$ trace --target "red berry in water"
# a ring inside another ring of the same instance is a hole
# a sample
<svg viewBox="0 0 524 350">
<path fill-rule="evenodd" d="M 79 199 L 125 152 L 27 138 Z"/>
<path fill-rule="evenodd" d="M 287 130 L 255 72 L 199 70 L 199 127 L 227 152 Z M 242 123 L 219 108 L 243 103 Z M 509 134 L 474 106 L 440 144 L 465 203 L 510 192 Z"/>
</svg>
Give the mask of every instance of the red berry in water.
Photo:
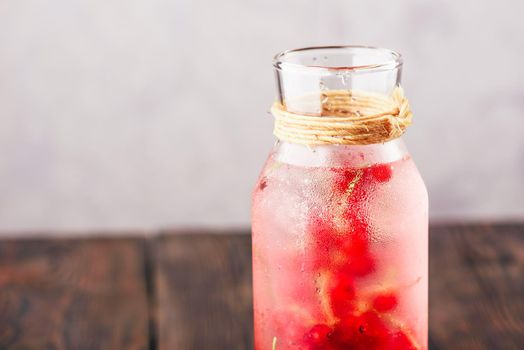
<svg viewBox="0 0 524 350">
<path fill-rule="evenodd" d="M 354 286 L 353 279 L 347 275 L 343 274 L 339 274 L 335 276 L 330 289 L 329 292 L 330 301 L 332 310 L 334 315 L 340 318 L 346 317 L 346 316 L 354 311 L 355 301 L 355 290 Z"/>
<path fill-rule="evenodd" d="M 371 167 L 370 168 L 370 172 L 372 176 L 377 182 L 382 182 L 380 183 L 386 182 L 390 180 L 392 175 L 392 169 L 391 165 L 387 164 L 378 164 Z"/>
<path fill-rule="evenodd" d="M 368 350 L 381 349 L 390 349 L 383 346 L 388 334 L 386 326 L 377 314 L 373 312 L 366 312 L 358 316 L 354 316 L 354 315 L 344 318 L 336 325 L 332 335 L 333 341 L 340 345 L 340 349 L 364 349 Z"/>
<path fill-rule="evenodd" d="M 369 244 L 366 238 L 359 234 L 348 236 L 341 245 L 341 252 L 345 258 L 345 262 L 341 269 L 344 273 L 352 275 L 352 276 L 361 277 L 365 276 L 375 271 L 375 261 L 369 252 Z"/>
<path fill-rule="evenodd" d="M 351 271 L 352 274 L 358 277 L 362 277 L 370 274 L 375 271 L 375 262 L 373 258 L 368 254 L 364 254 L 364 255 L 352 257 L 350 263 L 346 268 Z"/>
<path fill-rule="evenodd" d="M 376 311 L 383 312 L 387 312 L 393 310 L 398 304 L 398 300 L 396 296 L 392 293 L 386 293 L 378 295 L 374 298 L 373 302 L 373 306 Z"/>
<path fill-rule="evenodd" d="M 331 336 L 332 343 L 338 346 L 337 348 L 342 349 L 353 349 L 356 345 L 358 341 L 358 318 L 349 314 L 348 316 L 340 320 L 335 326 Z"/>
<path fill-rule="evenodd" d="M 343 235 L 343 241 L 342 243 L 344 246 L 347 242 L 347 248 L 356 247 L 361 247 L 362 251 L 367 250 L 368 245 L 369 231 L 370 231 L 368 223 L 357 213 L 350 210 L 344 215 L 346 221 L 347 233 Z"/>
<path fill-rule="evenodd" d="M 359 333 L 381 337 L 387 335 L 387 329 L 384 323 L 377 313 L 371 311 L 367 311 L 360 315 L 358 323 L 359 323 Z"/>
<path fill-rule="evenodd" d="M 310 329 L 305 335 L 304 340 L 309 349 L 313 350 L 317 350 L 325 349 L 325 345 L 329 342 L 329 338 L 332 332 L 332 328 L 324 324 L 317 324 Z"/>
<path fill-rule="evenodd" d="M 364 313 L 359 317 L 358 326 L 358 341 L 359 349 L 385 349 L 383 346 L 384 341 L 387 339 L 388 334 L 388 330 L 385 324 L 379 316 L 373 312 L 369 311 Z"/>
<path fill-rule="evenodd" d="M 343 236 L 343 240 L 341 240 L 340 245 L 341 251 L 349 257 L 353 256 L 357 256 L 365 254 L 368 250 L 368 242 L 366 229 L 362 227 L 357 228 L 353 227 L 354 232 L 349 232 Z"/>
</svg>

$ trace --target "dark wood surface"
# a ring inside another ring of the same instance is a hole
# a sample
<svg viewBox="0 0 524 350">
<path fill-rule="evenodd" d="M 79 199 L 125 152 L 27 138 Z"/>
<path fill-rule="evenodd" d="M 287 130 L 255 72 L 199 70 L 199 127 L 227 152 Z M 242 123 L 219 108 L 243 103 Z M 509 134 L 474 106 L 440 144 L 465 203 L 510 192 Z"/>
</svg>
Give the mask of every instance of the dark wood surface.
<svg viewBox="0 0 524 350">
<path fill-rule="evenodd" d="M 144 241 L 128 239 L 101 239 L 97 240 L 53 240 L 1 241 L 0 246 L 0 349 L 147 349 L 149 340 L 147 312 L 148 306 L 144 275 Z"/>
<path fill-rule="evenodd" d="M 430 237 L 430 331 L 431 349 L 524 349 L 524 226 L 513 225 L 483 226 L 462 226 L 433 228 Z"/>
<path fill-rule="evenodd" d="M 251 254 L 251 243 L 248 235 L 215 234 L 199 235 L 184 234 L 182 235 L 161 237 L 153 242 L 155 271 L 154 276 L 156 292 L 156 318 L 158 333 L 158 350 L 177 349 L 253 349 L 252 329 Z"/>
<path fill-rule="evenodd" d="M 215 232 L 201 230 L 190 232 L 168 232 L 145 238 L 23 240 L 0 240 L 0 349 L 133 349 L 228 350 L 252 348 L 251 273 L 250 236 L 240 232 Z M 524 225 L 457 225 L 432 227 L 430 237 L 430 349 L 524 349 Z"/>
</svg>

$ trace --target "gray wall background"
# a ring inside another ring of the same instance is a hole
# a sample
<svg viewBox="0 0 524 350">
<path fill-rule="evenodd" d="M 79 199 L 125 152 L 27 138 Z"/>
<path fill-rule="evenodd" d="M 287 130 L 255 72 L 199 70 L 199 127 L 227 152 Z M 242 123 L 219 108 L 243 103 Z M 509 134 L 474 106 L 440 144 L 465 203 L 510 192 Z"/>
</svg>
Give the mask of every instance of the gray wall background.
<svg viewBox="0 0 524 350">
<path fill-rule="evenodd" d="M 405 138 L 430 191 L 432 220 L 459 220 L 524 218 L 524 25 L 524 2 L 517 0 L 484 1 L 388 1 L 220 0 L 53 0 L 2 0 L 0 10 L 0 232 L 25 234 L 54 229 L 79 232 L 90 229 L 146 229 L 178 225 L 233 226 L 248 225 L 251 188 L 272 144 L 272 119 L 267 113 L 274 97 L 271 55 L 284 49 L 321 44 L 364 44 L 388 47 L 402 52 L 405 59 L 404 84 L 416 116 Z"/>
</svg>

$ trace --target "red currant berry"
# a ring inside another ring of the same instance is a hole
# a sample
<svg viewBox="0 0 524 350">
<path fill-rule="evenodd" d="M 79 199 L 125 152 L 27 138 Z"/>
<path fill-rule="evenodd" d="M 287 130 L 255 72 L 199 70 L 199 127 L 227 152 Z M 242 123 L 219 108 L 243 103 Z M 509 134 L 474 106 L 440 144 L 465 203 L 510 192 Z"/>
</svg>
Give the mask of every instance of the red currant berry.
<svg viewBox="0 0 524 350">
<path fill-rule="evenodd" d="M 337 345 L 341 349 L 353 349 L 358 341 L 358 317 L 352 315 L 348 315 L 341 319 L 334 327 L 331 337 L 332 343 Z"/>
<path fill-rule="evenodd" d="M 371 167 L 370 168 L 370 172 L 373 178 L 378 182 L 384 183 L 390 180 L 392 175 L 392 169 L 391 165 L 387 164 L 378 164 Z"/>
<path fill-rule="evenodd" d="M 352 258 L 350 263 L 347 268 L 351 270 L 352 274 L 358 277 L 362 277 L 370 274 L 375 271 L 375 261 L 369 254 L 365 254 L 360 256 Z"/>
<path fill-rule="evenodd" d="M 369 251 L 369 244 L 367 239 L 360 234 L 349 235 L 340 245 L 340 251 L 344 257 L 344 264 L 341 268 L 341 271 L 352 276 L 359 277 L 365 276 L 375 271 L 375 261 Z"/>
<path fill-rule="evenodd" d="M 340 249 L 344 255 L 348 258 L 355 256 L 360 256 L 365 254 L 368 252 L 369 244 L 367 239 L 363 236 L 359 234 L 346 234 L 343 239 L 340 243 Z"/>
<path fill-rule="evenodd" d="M 335 326 L 331 337 L 333 342 L 337 344 L 339 349 L 357 349 L 359 350 L 390 349 L 383 346 L 385 337 L 387 340 L 387 330 L 385 325 L 378 315 L 372 312 L 366 312 L 358 316 L 353 315 L 343 318 Z"/>
<path fill-rule="evenodd" d="M 357 349 L 387 349 L 384 344 L 388 338 L 388 330 L 385 324 L 379 316 L 375 312 L 368 311 L 359 316 L 357 324 L 358 327 L 357 332 L 358 336 Z"/>
<path fill-rule="evenodd" d="M 398 304 L 398 300 L 396 296 L 392 293 L 386 293 L 378 295 L 374 298 L 373 302 L 373 306 L 376 311 L 381 312 L 387 312 L 393 310 Z"/>
<path fill-rule="evenodd" d="M 332 310 L 335 316 L 342 318 L 350 314 L 354 311 L 355 301 L 355 290 L 352 277 L 351 279 L 348 275 L 343 274 L 339 274 L 334 277 L 333 283 L 329 293 Z"/>
<path fill-rule="evenodd" d="M 388 332 L 386 327 L 384 323 L 377 313 L 371 311 L 367 311 L 360 315 L 358 322 L 359 326 L 358 330 L 360 334 L 365 334 L 377 336 L 385 336 Z"/>
</svg>

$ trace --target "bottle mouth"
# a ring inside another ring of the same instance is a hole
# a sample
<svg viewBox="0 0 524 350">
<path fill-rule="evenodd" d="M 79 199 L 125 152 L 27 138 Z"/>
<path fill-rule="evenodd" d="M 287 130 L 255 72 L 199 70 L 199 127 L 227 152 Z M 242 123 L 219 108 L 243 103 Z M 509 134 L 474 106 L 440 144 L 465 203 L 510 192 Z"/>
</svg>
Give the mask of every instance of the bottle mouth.
<svg viewBox="0 0 524 350">
<path fill-rule="evenodd" d="M 402 65 L 402 56 L 398 53 L 392 50 L 383 48 L 367 46 L 349 46 L 323 46 L 302 48 L 284 51 L 274 56 L 273 61 L 273 66 L 278 70 L 291 70 L 316 73 L 323 72 L 338 72 L 342 71 L 351 72 L 372 72 L 395 69 Z"/>
</svg>

